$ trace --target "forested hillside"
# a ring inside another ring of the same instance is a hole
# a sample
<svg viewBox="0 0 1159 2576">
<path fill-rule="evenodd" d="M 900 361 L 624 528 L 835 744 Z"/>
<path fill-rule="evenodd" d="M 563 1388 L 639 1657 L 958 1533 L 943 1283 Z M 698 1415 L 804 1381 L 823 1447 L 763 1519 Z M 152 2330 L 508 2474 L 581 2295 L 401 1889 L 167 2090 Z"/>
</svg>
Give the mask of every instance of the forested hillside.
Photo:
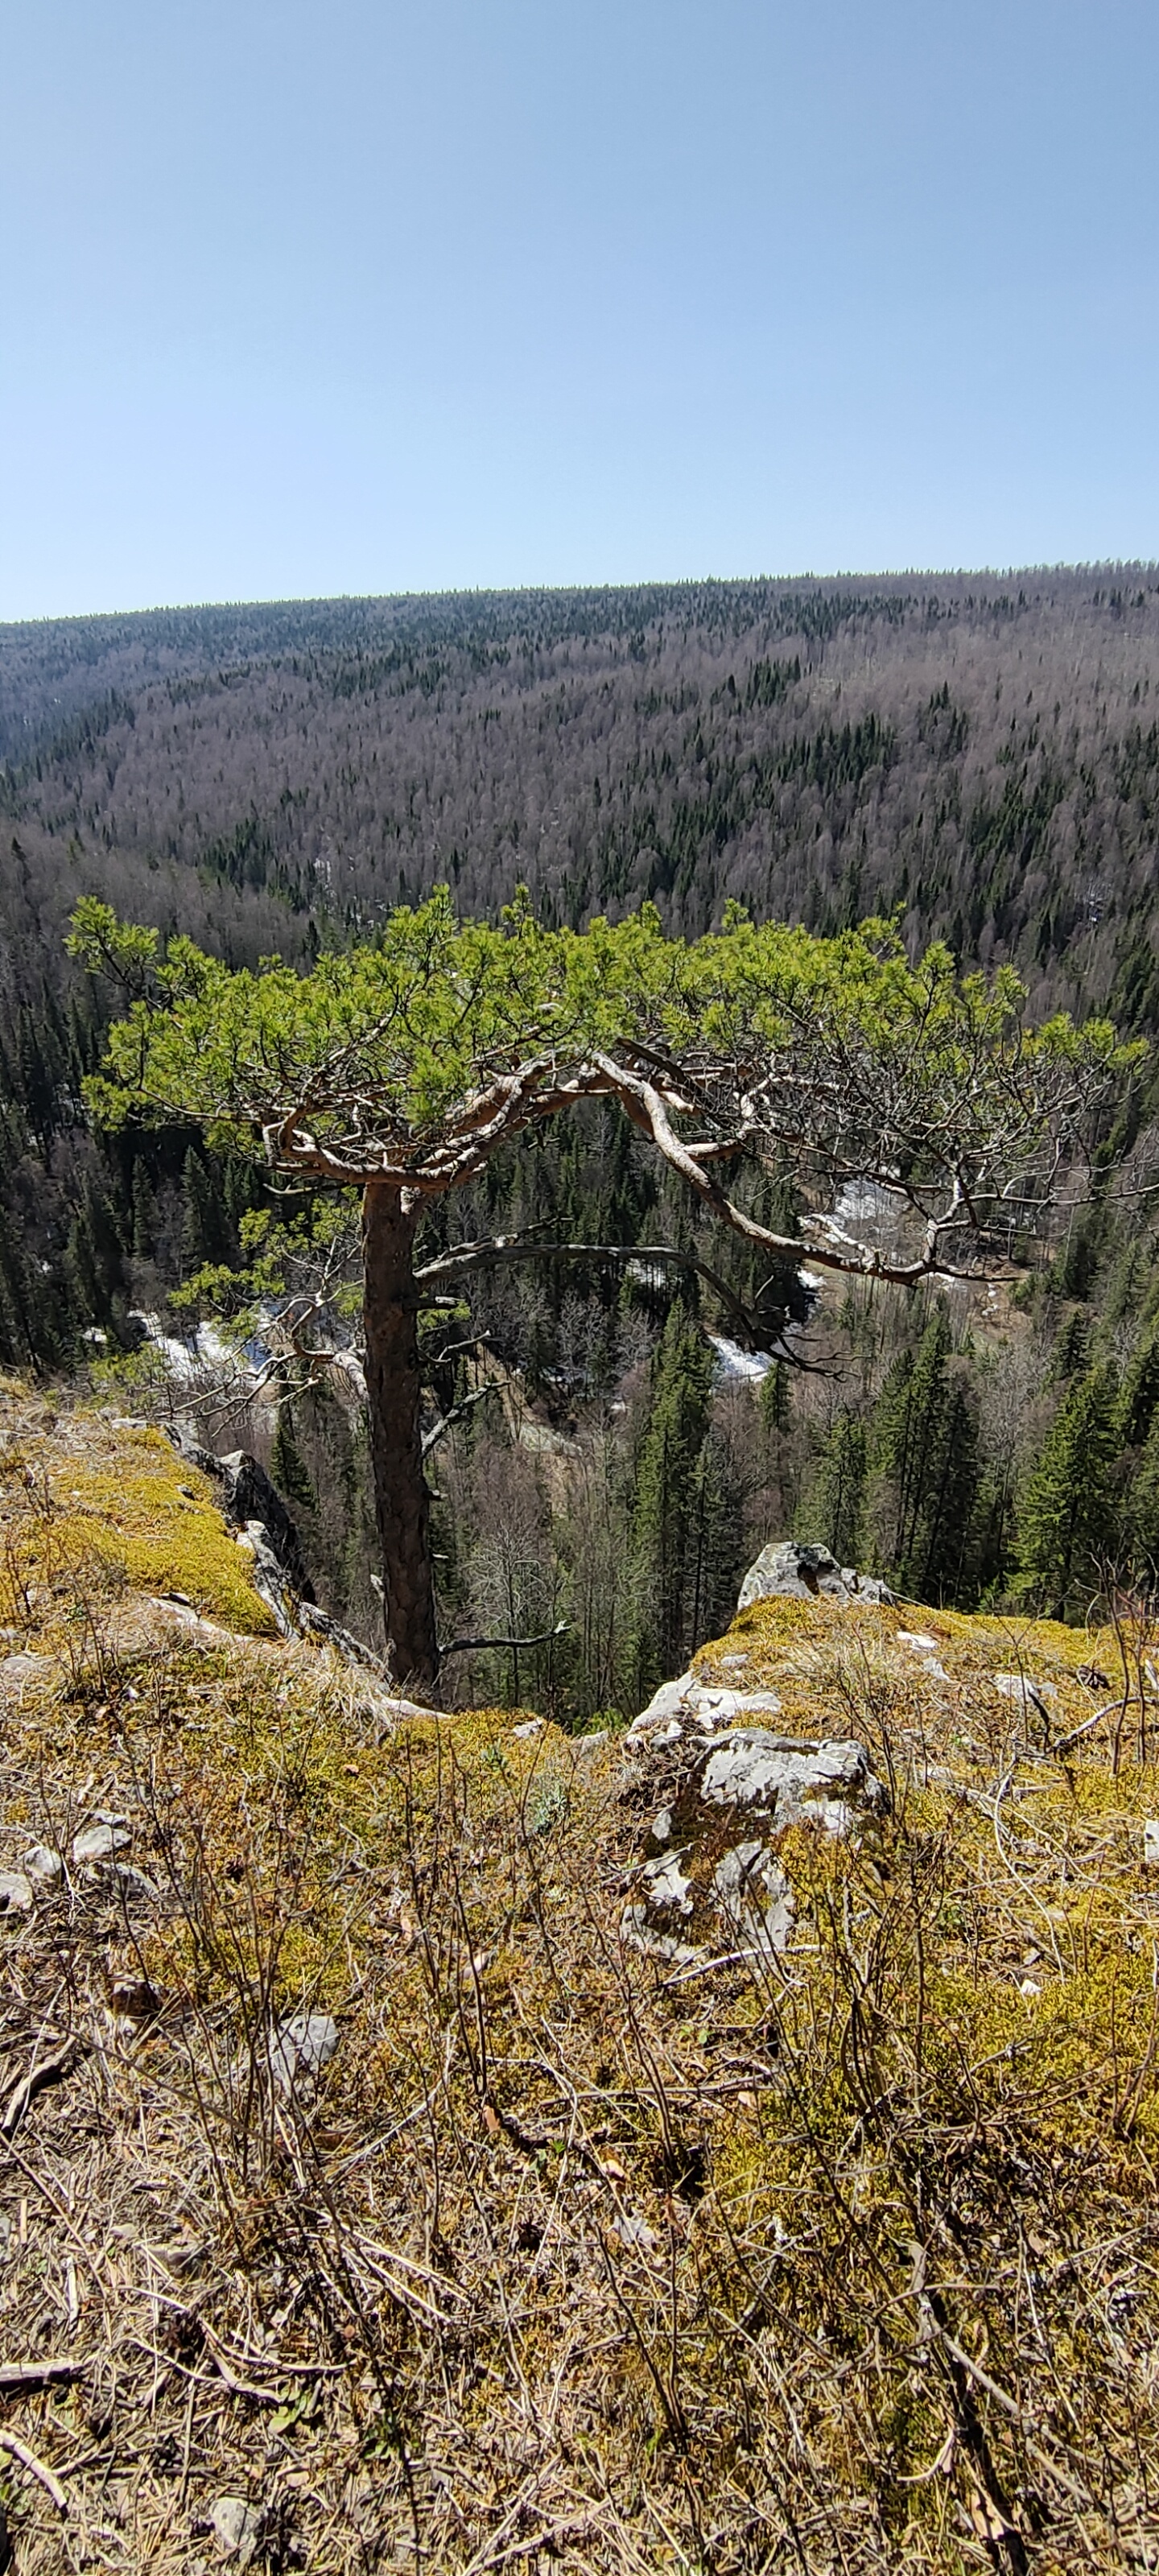
<svg viewBox="0 0 1159 2576">
<path fill-rule="evenodd" d="M 4 805 L 23 844 L 34 903 L 47 868 L 111 884 L 150 872 L 154 912 L 212 918 L 215 889 L 250 897 L 253 919 L 232 937 L 299 950 L 310 938 L 364 931 L 391 905 L 449 879 L 465 908 L 492 911 L 524 879 L 549 917 L 572 921 L 654 897 L 674 929 L 704 930 L 729 894 L 820 928 L 900 905 L 916 940 L 935 933 L 984 963 L 1014 957 L 1039 1001 L 1083 997 L 1140 1015 L 1155 1009 L 1152 910 L 1159 802 L 1159 575 L 1134 568 L 978 579 L 719 585 L 633 592 L 491 596 L 168 613 L 7 630 L 0 640 L 0 741 Z"/>
<path fill-rule="evenodd" d="M 828 933 L 877 911 L 897 912 L 911 953 L 942 935 L 965 966 L 1017 965 L 1033 1011 L 1110 1009 L 1126 1031 L 1159 1022 L 1159 570 L 1113 569 L 311 603 L 164 612 L 0 630 L 1 1360 L 40 1372 L 133 1362 L 140 1324 L 206 1264 L 234 1263 L 262 1182 L 178 1130 L 95 1137 L 79 1097 L 118 997 L 68 964 L 65 924 L 85 892 L 240 964 L 276 951 L 295 963 L 373 935 L 390 910 L 448 881 L 460 910 L 493 917 L 523 881 L 549 923 L 656 902 L 668 928 L 694 936 L 719 920 L 727 897 Z M 710 1296 L 672 1306 L 673 1280 L 619 1263 L 557 1264 L 493 1277 L 429 1354 L 433 1406 L 478 1397 L 438 1456 L 447 1629 L 538 1634 L 565 1619 L 572 1644 L 492 1664 L 496 1696 L 534 1685 L 566 1712 L 622 1703 L 718 1623 L 750 1543 L 790 1523 L 882 1564 L 925 1599 L 1038 1598 L 1074 1613 L 1107 1555 L 1139 1563 L 1159 1552 L 1159 1379 L 1149 1076 L 1104 1154 L 1089 1208 L 1065 1214 L 1016 1297 L 828 1295 L 805 1344 L 826 1370 L 714 1385 L 702 1327 L 729 1328 Z M 540 1226 L 549 1241 L 692 1243 L 698 1228 L 672 1176 L 657 1181 L 618 1114 L 608 1109 L 505 1154 L 465 1199 L 463 1227 Z M 364 1553 L 365 1473 L 357 1420 L 335 1395 L 301 1389 L 242 1427 L 298 1496 L 322 1589 L 357 1626 L 375 1624 Z M 735 1245 L 718 1266 L 747 1295 L 756 1277 Z"/>
</svg>

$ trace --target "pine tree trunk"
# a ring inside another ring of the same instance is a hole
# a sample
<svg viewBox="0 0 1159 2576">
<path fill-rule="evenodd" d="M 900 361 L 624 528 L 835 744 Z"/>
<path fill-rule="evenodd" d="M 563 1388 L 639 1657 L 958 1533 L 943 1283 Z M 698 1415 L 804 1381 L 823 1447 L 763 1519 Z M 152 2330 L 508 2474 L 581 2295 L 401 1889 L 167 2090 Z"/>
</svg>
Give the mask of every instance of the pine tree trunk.
<svg viewBox="0 0 1159 2576">
<path fill-rule="evenodd" d="M 372 1465 L 382 1564 L 385 1623 L 391 1673 L 398 1688 L 422 1699 L 434 1697 L 438 1667 L 429 1531 L 429 1496 L 422 1463 L 417 1311 L 412 1258 L 417 1212 L 407 1206 L 399 1189 L 371 1182 L 363 1198 L 364 1316 Z"/>
</svg>

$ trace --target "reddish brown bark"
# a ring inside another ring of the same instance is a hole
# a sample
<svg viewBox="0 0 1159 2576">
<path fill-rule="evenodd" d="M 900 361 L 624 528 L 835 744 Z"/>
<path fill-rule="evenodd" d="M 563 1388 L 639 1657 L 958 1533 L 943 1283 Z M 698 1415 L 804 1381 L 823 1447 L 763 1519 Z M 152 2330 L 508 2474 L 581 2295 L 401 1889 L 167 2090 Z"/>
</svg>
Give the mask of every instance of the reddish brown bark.
<svg viewBox="0 0 1159 2576">
<path fill-rule="evenodd" d="M 397 1187 L 372 1181 L 363 1196 L 364 1317 L 371 1451 L 384 1589 L 384 1611 L 390 1668 L 398 1688 L 420 1698 L 433 1698 L 439 1672 L 429 1538 L 430 1499 L 422 1463 L 417 1295 L 414 1282 L 413 1249 L 418 1211 Z"/>
</svg>

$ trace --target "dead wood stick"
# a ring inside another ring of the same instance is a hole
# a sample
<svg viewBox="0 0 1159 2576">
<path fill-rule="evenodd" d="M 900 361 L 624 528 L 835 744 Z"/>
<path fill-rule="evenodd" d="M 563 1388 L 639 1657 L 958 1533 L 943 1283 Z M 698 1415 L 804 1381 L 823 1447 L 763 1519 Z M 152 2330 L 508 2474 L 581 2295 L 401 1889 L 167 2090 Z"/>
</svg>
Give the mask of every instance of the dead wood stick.
<svg viewBox="0 0 1159 2576">
<path fill-rule="evenodd" d="M 68 2516 L 68 2503 L 63 2488 L 53 2473 L 21 2439 L 6 2428 L 0 2428 L 0 2447 L 14 2458 L 41 2484 L 63 2518 Z"/>
<path fill-rule="evenodd" d="M 200 2319 L 206 2350 L 224 2383 L 231 2393 L 264 2404 L 280 2405 L 286 2402 L 284 2391 L 278 2388 L 263 2388 L 241 2378 L 231 2365 L 216 2336 L 205 2320 Z"/>
<path fill-rule="evenodd" d="M 200 2329 L 207 2352 L 220 2374 L 236 2392 L 257 2396 L 268 2402 L 284 2402 L 284 2391 L 253 2388 L 238 2375 L 240 2369 L 268 2370 L 282 2376 L 317 2379 L 343 2376 L 349 2367 L 344 2363 L 324 2364 L 229 2350 L 206 2318 L 184 2308 L 179 2301 L 162 2297 L 160 2303 L 180 2318 L 194 2316 Z"/>
<path fill-rule="evenodd" d="M 58 2055 L 32 2067 L 18 2082 L 10 2093 L 0 2120 L 0 2133 L 6 2138 L 12 2137 L 30 2103 L 42 2090 L 67 2078 L 87 2049 L 87 2044 L 75 2036 Z"/>
<path fill-rule="evenodd" d="M 193 2418 L 196 2395 L 196 2382 L 191 2382 L 185 2416 L 183 2439 L 182 2473 L 178 2497 L 178 2509 L 184 2505 L 189 2479 Z"/>
<path fill-rule="evenodd" d="M 931 2313 L 931 2319 L 938 2339 L 955 2360 L 1016 2425 L 1028 2453 L 1045 2472 L 1054 2477 L 1075 2502 L 1085 2508 L 1089 2505 L 1089 2495 L 1029 2433 L 1023 2408 L 1002 2388 Z"/>
<path fill-rule="evenodd" d="M 107 2285 L 103 2283 L 91 2252 L 62 2198 L 39 2172 L 27 2161 L 18 2145 L 9 2139 L 9 2151 L 31 2184 L 51 2206 L 63 2225 L 76 2242 L 92 2275 L 98 2294 L 103 2302 L 107 2301 L 108 2292 Z"/>
<path fill-rule="evenodd" d="M 72 2357 L 58 2357 L 0 2365 L 0 2393 L 35 2388 L 52 2381 L 72 2379 L 82 2376 L 88 2365 L 85 2361 Z"/>
</svg>

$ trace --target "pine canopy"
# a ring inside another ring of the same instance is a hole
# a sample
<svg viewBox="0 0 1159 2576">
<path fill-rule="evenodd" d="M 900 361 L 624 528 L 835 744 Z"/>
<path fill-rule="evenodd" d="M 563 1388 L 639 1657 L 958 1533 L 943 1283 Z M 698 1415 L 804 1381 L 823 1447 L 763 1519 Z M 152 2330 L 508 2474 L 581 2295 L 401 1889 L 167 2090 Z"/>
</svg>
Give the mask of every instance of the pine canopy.
<svg viewBox="0 0 1159 2576">
<path fill-rule="evenodd" d="M 265 1152 L 272 1165 L 336 1184 L 387 1183 L 421 1200 L 473 1176 L 501 1142 L 582 1096 L 613 1096 L 718 1217 L 773 1249 L 801 1245 L 760 1224 L 724 1193 L 718 1167 L 741 1154 L 794 1176 L 815 1213 L 803 1221 L 809 1255 L 831 1266 L 907 1279 L 950 1265 L 994 1229 L 1032 1222 L 1061 1160 L 1085 1140 L 1132 1057 L 1105 1022 L 1027 1024 L 1024 991 L 1011 971 L 961 978 L 941 944 L 913 964 L 894 925 L 873 922 L 828 940 L 776 923 L 759 927 L 732 905 L 719 932 L 691 942 L 667 937 L 654 907 L 578 932 L 541 926 L 523 897 L 494 925 L 457 919 L 445 888 L 420 907 L 393 912 L 373 944 L 323 955 L 307 974 L 270 958 L 256 971 L 231 969 L 185 940 L 122 924 L 108 906 L 87 898 L 73 915 L 72 953 L 118 978 L 129 1002 L 87 1096 L 102 1122 L 193 1120 L 216 1142 Z M 894 1191 L 906 1241 L 894 1259 L 849 1241 L 824 1201 L 850 1175 Z"/>
</svg>

